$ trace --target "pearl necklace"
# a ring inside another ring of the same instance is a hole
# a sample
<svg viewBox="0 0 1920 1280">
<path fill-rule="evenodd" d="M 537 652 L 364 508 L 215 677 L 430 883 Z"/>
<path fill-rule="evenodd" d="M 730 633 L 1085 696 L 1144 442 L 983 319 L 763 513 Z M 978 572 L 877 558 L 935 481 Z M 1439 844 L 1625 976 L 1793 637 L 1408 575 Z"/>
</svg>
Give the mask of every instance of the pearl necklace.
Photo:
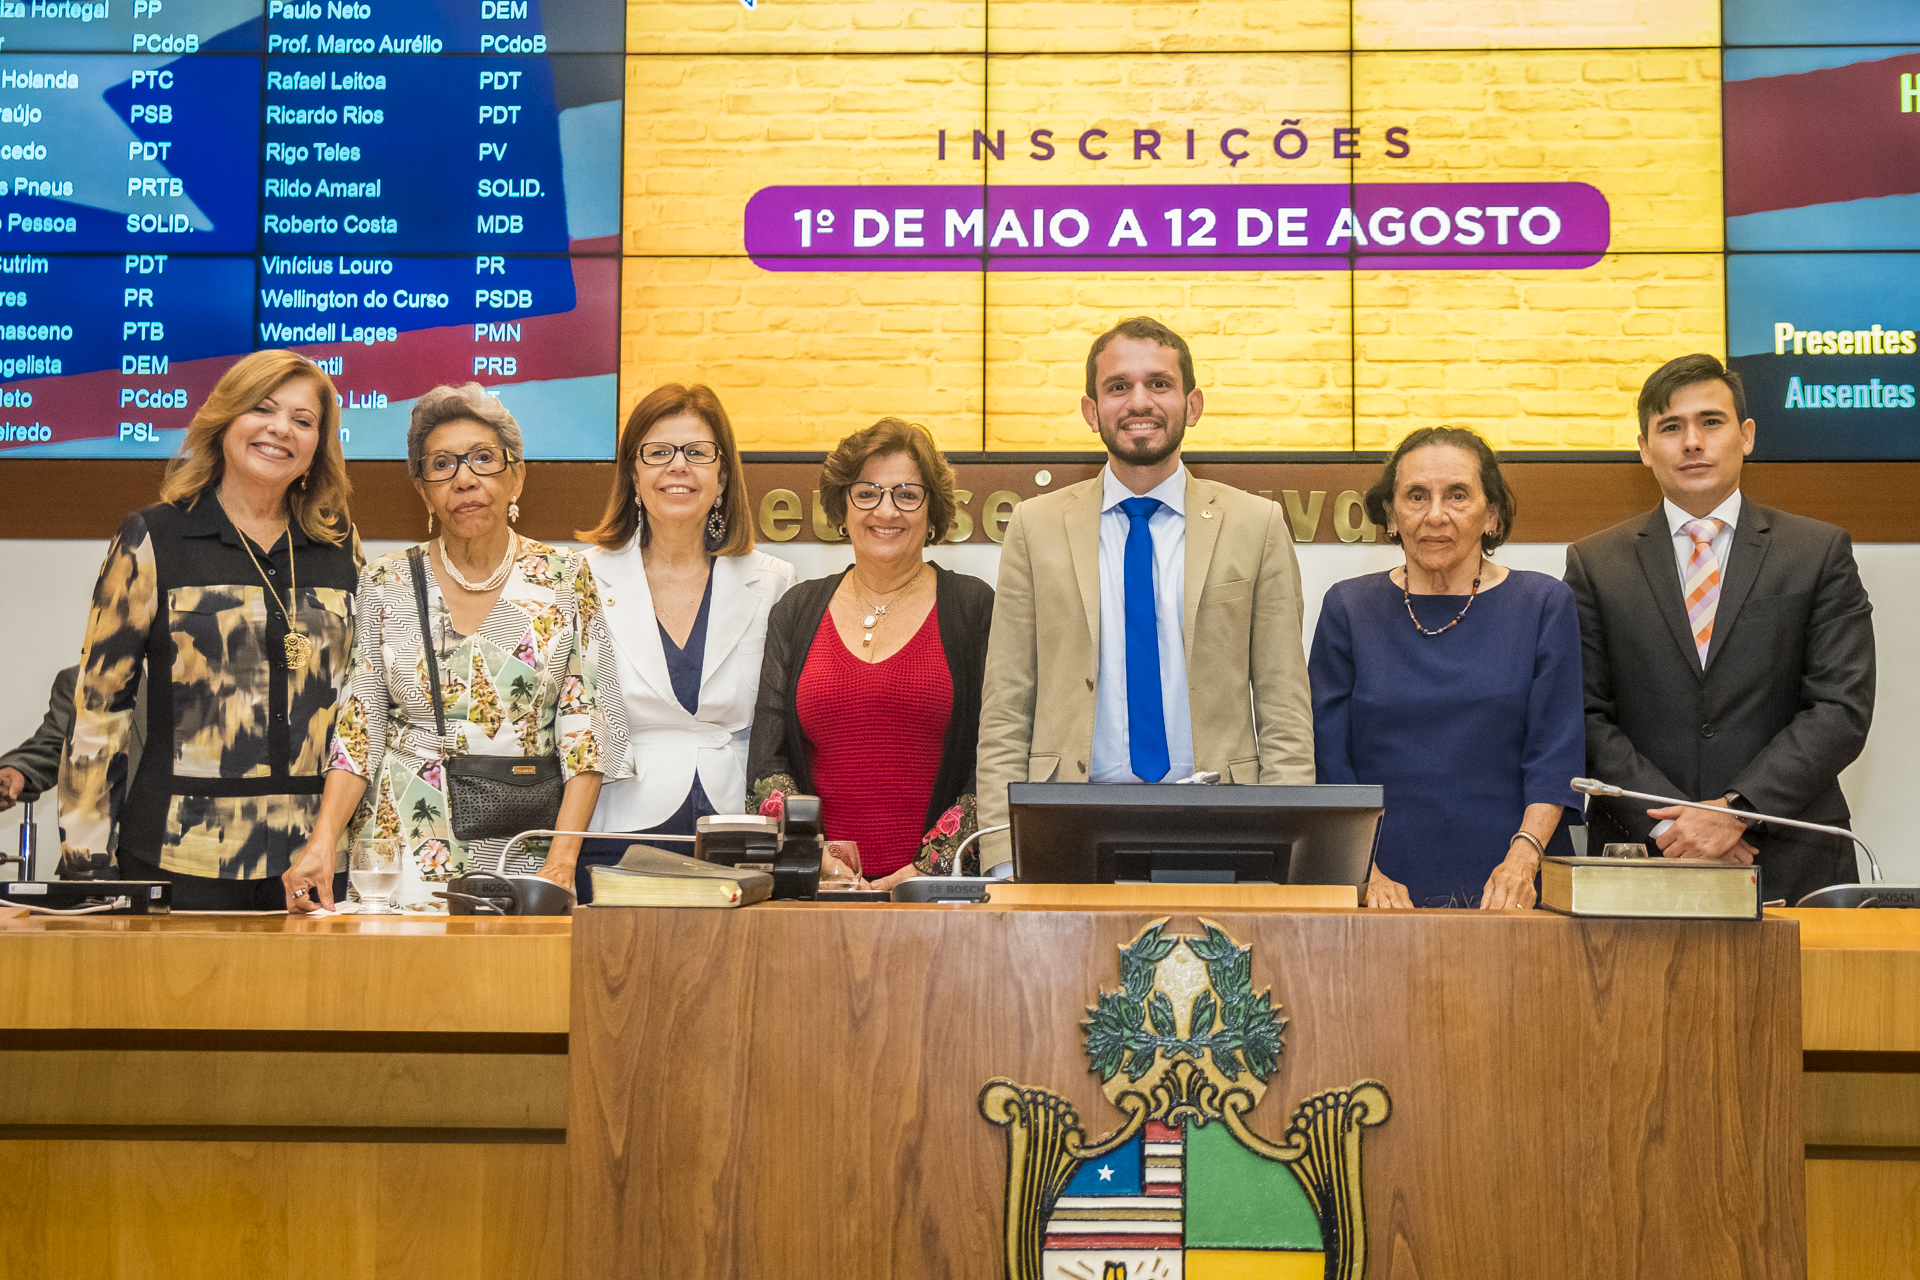
<svg viewBox="0 0 1920 1280">
<path fill-rule="evenodd" d="M 443 565 L 454 582 L 469 592 L 480 593 L 498 589 L 506 580 L 519 550 L 519 539 L 517 533 L 510 530 L 510 539 L 505 557 L 490 577 L 481 583 L 473 583 L 463 576 L 453 562 L 442 537 L 436 540 Z"/>
</svg>

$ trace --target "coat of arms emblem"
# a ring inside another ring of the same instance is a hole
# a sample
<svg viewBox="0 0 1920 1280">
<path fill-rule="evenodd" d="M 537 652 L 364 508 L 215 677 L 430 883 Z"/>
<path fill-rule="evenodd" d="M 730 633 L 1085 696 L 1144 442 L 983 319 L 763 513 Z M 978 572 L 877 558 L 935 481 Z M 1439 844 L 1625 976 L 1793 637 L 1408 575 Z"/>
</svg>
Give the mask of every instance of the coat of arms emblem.
<svg viewBox="0 0 1920 1280">
<path fill-rule="evenodd" d="M 983 1117 L 1006 1131 L 1008 1161 L 1003 1240 L 1005 1276 L 1015 1280 L 1360 1280 L 1366 1259 L 1361 1170 L 1362 1130 L 1385 1122 L 1392 1106 L 1386 1088 L 1372 1079 L 1315 1093 L 1298 1102 L 1281 1142 L 1271 1143 L 1248 1129 L 1244 1118 L 1261 1102 L 1279 1062 L 1287 1020 L 1271 1002 L 1270 989 L 1253 990 L 1251 952 L 1205 918 L 1200 936 L 1169 935 L 1164 918 L 1151 923 L 1119 950 L 1120 990 L 1100 992 L 1083 1025 L 1090 1067 L 1124 1120 L 1107 1135 L 1090 1139 L 1071 1103 L 1046 1089 L 997 1078 L 988 1082 L 978 1098 Z"/>
</svg>

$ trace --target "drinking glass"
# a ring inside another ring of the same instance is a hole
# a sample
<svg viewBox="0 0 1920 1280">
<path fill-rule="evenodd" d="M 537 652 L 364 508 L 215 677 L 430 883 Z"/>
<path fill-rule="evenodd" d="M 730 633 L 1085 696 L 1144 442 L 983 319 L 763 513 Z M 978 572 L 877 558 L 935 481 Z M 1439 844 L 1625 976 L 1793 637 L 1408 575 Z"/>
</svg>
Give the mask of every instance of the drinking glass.
<svg viewBox="0 0 1920 1280">
<path fill-rule="evenodd" d="M 822 882 L 844 885 L 861 883 L 862 877 L 862 866 L 857 843 L 852 841 L 827 841 L 823 852 L 841 864 L 831 873 L 823 873 Z M 828 860 L 823 857 L 823 864 Z"/>
<path fill-rule="evenodd" d="M 391 903 L 401 878 L 402 860 L 405 855 L 404 841 L 397 837 L 372 837 L 357 844 L 351 852 L 349 871 L 351 882 L 360 899 L 358 914 L 399 914 L 401 909 Z"/>
</svg>

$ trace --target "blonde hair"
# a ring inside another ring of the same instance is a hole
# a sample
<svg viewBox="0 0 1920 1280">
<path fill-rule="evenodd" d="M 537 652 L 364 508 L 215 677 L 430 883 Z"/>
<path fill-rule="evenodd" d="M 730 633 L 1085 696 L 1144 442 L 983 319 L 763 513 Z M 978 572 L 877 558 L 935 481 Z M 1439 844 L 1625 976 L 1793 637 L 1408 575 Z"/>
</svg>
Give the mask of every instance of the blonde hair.
<svg viewBox="0 0 1920 1280">
<path fill-rule="evenodd" d="M 290 516 L 309 538 L 336 544 L 345 540 L 350 528 L 348 507 L 351 491 L 339 438 L 339 409 L 337 393 L 329 377 L 308 359 L 291 350 L 262 350 L 244 357 L 227 370 L 192 419 L 179 452 L 169 461 L 160 490 L 161 501 L 192 506 L 224 477 L 224 435 L 233 422 L 286 382 L 302 377 L 313 383 L 320 406 L 319 439 L 307 473 L 287 489 L 285 498 Z"/>
<path fill-rule="evenodd" d="M 654 389 L 637 404 L 624 425 L 617 446 L 614 483 L 602 521 L 595 529 L 576 531 L 576 537 L 609 550 L 623 549 L 638 535 L 643 548 L 650 543 L 651 532 L 638 502 L 635 478 L 641 448 L 652 427 L 666 418 L 687 414 L 699 418 L 714 434 L 725 476 L 720 505 L 725 535 L 707 548 L 711 555 L 742 556 L 754 549 L 754 536 L 745 476 L 729 418 L 717 395 L 707 385 L 668 383 Z"/>
</svg>

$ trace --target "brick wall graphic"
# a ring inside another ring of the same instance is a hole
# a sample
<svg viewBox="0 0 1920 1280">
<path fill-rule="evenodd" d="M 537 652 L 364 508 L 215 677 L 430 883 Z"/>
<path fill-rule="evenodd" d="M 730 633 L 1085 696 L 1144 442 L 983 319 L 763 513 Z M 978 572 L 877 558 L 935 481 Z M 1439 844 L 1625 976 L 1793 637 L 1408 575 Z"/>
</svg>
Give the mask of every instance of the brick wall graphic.
<svg viewBox="0 0 1920 1280">
<path fill-rule="evenodd" d="M 1701 0 L 1471 4 L 1421 0 L 1304 0 L 1300 3 L 1102 4 L 1087 0 L 902 5 L 763 0 L 751 11 L 736 0 L 637 1 L 629 6 L 621 382 L 623 406 L 663 380 L 707 380 L 728 404 L 748 450 L 820 450 L 885 413 L 923 420 L 950 451 L 1083 451 L 1095 445 L 1078 411 L 1089 341 L 1124 315 L 1153 314 L 1189 337 L 1208 405 L 1188 448 L 1215 451 L 1340 452 L 1388 448 L 1412 427 L 1469 424 L 1509 450 L 1619 450 L 1633 445 L 1632 396 L 1651 367 L 1684 350 L 1725 351 L 1718 6 Z M 989 257 L 938 270 L 770 270 L 745 256 L 746 203 L 765 187 L 1119 187 L 1288 184 L 1586 183 L 1604 195 L 1611 222 L 1606 254 L 1577 269 L 1372 270 L 1335 255 L 1312 269 L 1145 268 L 1093 257 L 1051 270 Z"/>
</svg>

